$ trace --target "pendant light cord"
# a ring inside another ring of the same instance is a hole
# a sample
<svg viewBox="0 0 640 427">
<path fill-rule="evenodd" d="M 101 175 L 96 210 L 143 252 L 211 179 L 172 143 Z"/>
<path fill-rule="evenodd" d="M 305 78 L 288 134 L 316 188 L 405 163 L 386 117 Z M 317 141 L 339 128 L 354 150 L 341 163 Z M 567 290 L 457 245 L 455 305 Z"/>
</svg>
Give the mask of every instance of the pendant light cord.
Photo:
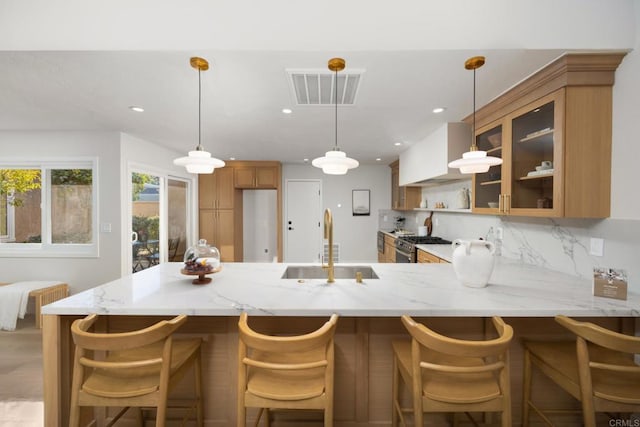
<svg viewBox="0 0 640 427">
<path fill-rule="evenodd" d="M 473 71 L 473 116 L 472 137 L 472 147 L 475 147 L 477 150 L 475 133 L 476 127 L 476 68 L 474 68 Z"/>
<path fill-rule="evenodd" d="M 197 151 L 202 151 L 201 140 L 201 70 L 202 69 L 198 68 L 198 96 L 199 100 L 198 105 L 198 144 Z"/>
<path fill-rule="evenodd" d="M 334 94 L 335 107 L 335 151 L 339 151 L 338 144 L 337 145 L 338 137 L 338 102 L 337 98 L 338 94 L 338 71 L 336 68 L 335 73 L 335 84 L 334 82 L 335 88 L 335 96 Z"/>
</svg>

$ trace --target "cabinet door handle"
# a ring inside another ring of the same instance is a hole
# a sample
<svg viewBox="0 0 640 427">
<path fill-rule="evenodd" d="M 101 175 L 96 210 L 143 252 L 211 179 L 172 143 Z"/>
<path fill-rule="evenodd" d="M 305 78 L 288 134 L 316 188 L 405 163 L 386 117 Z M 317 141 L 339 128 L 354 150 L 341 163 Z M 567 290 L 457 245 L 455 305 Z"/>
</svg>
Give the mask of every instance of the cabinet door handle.
<svg viewBox="0 0 640 427">
<path fill-rule="evenodd" d="M 498 205 L 499 212 L 503 212 L 503 194 L 500 194 L 499 197 L 499 207 Z"/>
<path fill-rule="evenodd" d="M 506 194 L 505 197 L 505 213 L 510 213 L 510 211 L 511 205 L 510 207 L 511 201 L 511 196 L 510 194 Z"/>
</svg>

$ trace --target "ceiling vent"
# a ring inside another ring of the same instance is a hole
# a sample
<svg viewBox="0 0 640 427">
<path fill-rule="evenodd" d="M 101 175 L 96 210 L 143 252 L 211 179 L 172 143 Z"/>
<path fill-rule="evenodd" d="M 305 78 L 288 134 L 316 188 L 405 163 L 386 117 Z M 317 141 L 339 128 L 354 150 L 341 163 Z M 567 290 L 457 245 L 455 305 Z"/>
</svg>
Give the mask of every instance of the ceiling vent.
<svg viewBox="0 0 640 427">
<path fill-rule="evenodd" d="M 335 105 L 334 94 L 335 96 L 335 90 L 334 86 L 335 74 L 328 70 L 286 69 L 296 101 L 297 105 L 318 105 L 322 106 Z M 341 105 L 354 105 L 356 100 L 359 87 L 364 69 L 345 70 L 337 75 L 338 91 L 338 98 L 337 103 Z"/>
</svg>

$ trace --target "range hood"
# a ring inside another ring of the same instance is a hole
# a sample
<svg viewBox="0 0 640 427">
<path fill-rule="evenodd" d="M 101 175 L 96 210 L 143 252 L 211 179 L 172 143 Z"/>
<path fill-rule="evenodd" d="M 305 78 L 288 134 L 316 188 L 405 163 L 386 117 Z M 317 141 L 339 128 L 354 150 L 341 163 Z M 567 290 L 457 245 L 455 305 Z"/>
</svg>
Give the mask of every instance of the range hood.
<svg viewBox="0 0 640 427">
<path fill-rule="evenodd" d="M 460 173 L 459 169 L 448 168 L 448 163 L 461 157 L 464 152 L 468 150 L 471 143 L 471 129 L 469 124 L 462 122 L 446 123 L 423 140 L 413 145 L 400 154 L 399 181 L 400 186 L 423 186 L 436 185 L 453 181 L 470 179 L 470 175 Z"/>
</svg>

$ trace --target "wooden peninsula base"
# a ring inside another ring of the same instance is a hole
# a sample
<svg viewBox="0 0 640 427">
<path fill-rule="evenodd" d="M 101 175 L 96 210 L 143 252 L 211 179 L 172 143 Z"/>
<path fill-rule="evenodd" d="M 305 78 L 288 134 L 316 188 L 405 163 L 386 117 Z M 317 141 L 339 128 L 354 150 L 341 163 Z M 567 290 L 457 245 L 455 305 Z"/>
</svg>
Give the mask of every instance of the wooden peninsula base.
<svg viewBox="0 0 640 427">
<path fill-rule="evenodd" d="M 340 317 L 336 335 L 335 426 L 390 426 L 391 414 L 392 340 L 408 336 L 398 317 Z M 205 426 L 236 426 L 237 330 L 238 316 L 191 316 L 179 334 L 200 336 L 204 339 L 203 352 L 203 380 L 205 387 Z M 69 331 L 70 323 L 79 315 L 45 315 L 43 335 L 44 371 L 45 425 L 49 427 L 68 425 L 69 401 L 73 347 Z M 533 318 L 505 317 L 505 321 L 514 327 L 515 335 L 511 349 L 511 362 L 513 414 L 514 425 L 520 425 L 522 389 L 522 339 L 570 337 L 551 317 Z M 482 339 L 490 328 L 485 317 L 431 317 L 417 319 L 425 322 L 440 332 L 467 339 Z M 269 333 L 282 332 L 301 333 L 316 329 L 327 317 L 290 317 L 252 316 L 249 321 L 259 331 Z M 573 400 L 548 383 L 546 378 L 535 376 L 534 396 L 539 402 L 554 406 L 578 407 Z M 103 316 L 105 322 L 101 327 L 112 332 L 135 329 L 169 316 Z M 321 425 L 321 413 L 274 413 L 273 426 Z M 630 332 L 633 328 L 633 318 L 600 317 L 589 320 L 610 328 Z M 447 425 L 447 420 L 442 416 L 427 417 L 427 425 Z M 576 415 L 567 415 L 567 425 L 581 423 Z M 186 384 L 177 391 L 187 393 L 191 390 Z M 251 426 L 256 414 L 250 411 L 248 420 Z"/>
</svg>

